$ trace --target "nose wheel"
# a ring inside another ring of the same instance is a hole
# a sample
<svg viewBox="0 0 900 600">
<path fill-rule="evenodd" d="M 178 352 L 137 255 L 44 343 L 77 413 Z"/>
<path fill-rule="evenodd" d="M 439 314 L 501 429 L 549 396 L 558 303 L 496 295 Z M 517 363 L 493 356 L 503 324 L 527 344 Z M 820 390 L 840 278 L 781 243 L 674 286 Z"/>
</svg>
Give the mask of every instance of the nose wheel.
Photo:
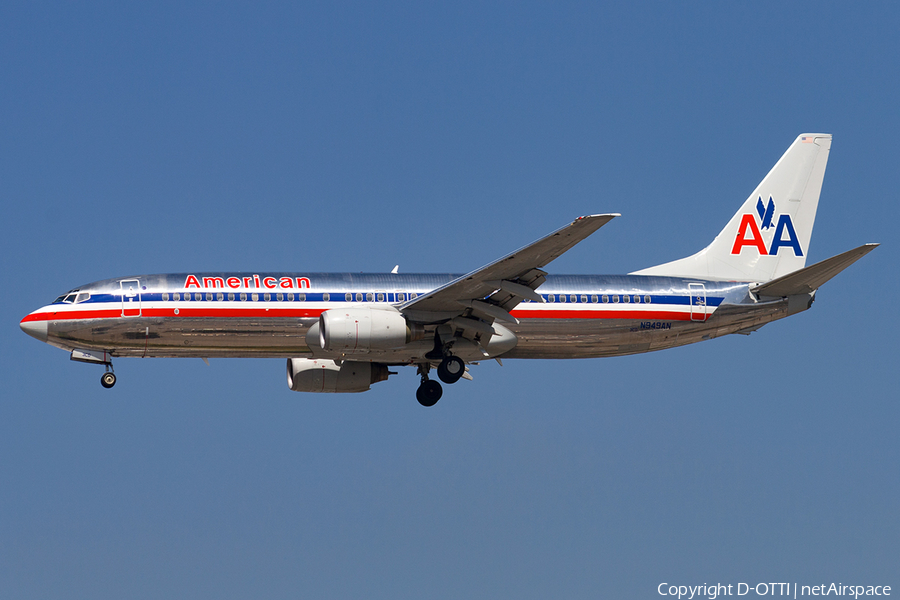
<svg viewBox="0 0 900 600">
<path fill-rule="evenodd" d="M 101 377 L 101 383 L 102 387 L 109 389 L 115 385 L 116 381 L 116 377 L 114 373 L 110 371 L 104 373 Z"/>
<path fill-rule="evenodd" d="M 116 381 L 116 377 L 112 368 L 111 360 L 103 363 L 106 370 L 102 376 L 100 381 L 102 387 L 107 389 L 111 388 L 115 385 Z"/>
</svg>

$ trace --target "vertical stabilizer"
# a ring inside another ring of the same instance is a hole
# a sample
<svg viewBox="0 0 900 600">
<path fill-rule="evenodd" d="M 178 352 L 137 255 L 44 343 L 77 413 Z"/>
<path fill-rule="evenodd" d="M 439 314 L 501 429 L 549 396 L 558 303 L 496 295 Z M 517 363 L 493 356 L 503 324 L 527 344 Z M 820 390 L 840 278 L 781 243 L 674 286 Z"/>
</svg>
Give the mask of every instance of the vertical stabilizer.
<svg viewBox="0 0 900 600">
<path fill-rule="evenodd" d="M 832 138 L 831 134 L 803 134 L 798 137 L 709 246 L 692 256 L 635 272 L 633 274 L 690 277 L 713 280 L 767 281 L 804 268 Z"/>
</svg>

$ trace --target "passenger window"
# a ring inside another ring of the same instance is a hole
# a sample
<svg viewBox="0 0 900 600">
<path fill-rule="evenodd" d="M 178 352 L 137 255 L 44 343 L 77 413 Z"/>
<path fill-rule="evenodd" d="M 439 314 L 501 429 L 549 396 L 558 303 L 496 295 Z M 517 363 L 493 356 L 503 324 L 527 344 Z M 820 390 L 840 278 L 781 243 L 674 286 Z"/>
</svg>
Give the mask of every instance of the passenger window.
<svg viewBox="0 0 900 600">
<path fill-rule="evenodd" d="M 203 296 L 202 293 L 198 292 L 194 294 L 194 296 L 196 301 L 201 301 L 203 300 Z"/>
<path fill-rule="evenodd" d="M 377 296 L 377 301 L 380 302 L 384 302 L 385 300 L 385 295 L 382 293 L 378 293 Z"/>
<path fill-rule="evenodd" d="M 270 301 L 271 299 L 271 294 L 269 293 L 264 293 L 264 301 Z"/>
<path fill-rule="evenodd" d="M 571 302 L 576 303 L 578 302 L 578 296 L 574 294 L 570 296 L 570 298 Z"/>
<path fill-rule="evenodd" d="M 581 302 L 583 303 L 587 303 L 587 297 L 586 295 L 582 295 L 581 298 Z"/>
<path fill-rule="evenodd" d="M 623 295 L 623 302 L 628 303 L 630 302 L 631 297 L 628 295 Z"/>
<path fill-rule="evenodd" d="M 185 301 L 189 301 L 192 299 L 190 293 L 186 292 L 184 295 L 184 299 Z"/>
<path fill-rule="evenodd" d="M 363 294 L 358 292 L 355 297 L 357 302 L 362 302 L 363 300 Z"/>
<path fill-rule="evenodd" d="M 166 292 L 165 291 L 162 295 L 162 300 L 164 301 L 168 301 L 169 299 L 169 294 Z"/>
<path fill-rule="evenodd" d="M 306 300 L 306 294 L 304 293 L 299 293 L 298 296 L 298 300 L 301 302 L 305 302 Z"/>
<path fill-rule="evenodd" d="M 224 293 L 219 292 L 218 294 L 217 292 L 216 299 L 219 301 L 223 301 L 224 299 Z"/>
<path fill-rule="evenodd" d="M 596 295 L 592 295 L 591 298 L 591 302 L 594 303 L 598 303 L 598 296 Z"/>
<path fill-rule="evenodd" d="M 608 303 L 609 301 L 609 296 L 607 295 L 602 295 L 602 302 L 604 303 Z"/>
<path fill-rule="evenodd" d="M 323 293 L 323 301 L 330 301 L 330 294 L 328 293 Z"/>
<path fill-rule="evenodd" d="M 415 293 L 410 293 L 410 300 L 416 299 L 417 298 L 417 294 Z"/>
<path fill-rule="evenodd" d="M 294 294 L 292 293 L 288 293 L 287 296 L 288 301 L 294 301 Z"/>
<path fill-rule="evenodd" d="M 283 293 L 277 293 L 276 297 L 279 302 L 283 301 L 284 297 Z"/>
<path fill-rule="evenodd" d="M 396 293 L 396 298 L 398 302 L 405 302 L 406 298 L 406 297 L 405 293 L 401 292 Z"/>
<path fill-rule="evenodd" d="M 240 295 L 239 297 L 241 301 L 246 301 L 247 297 L 247 295 L 244 291 L 244 293 L 240 293 Z"/>
<path fill-rule="evenodd" d="M 555 302 L 555 295 L 551 294 L 549 294 L 548 297 L 548 302 L 553 303 Z"/>
<path fill-rule="evenodd" d="M 253 302 L 259 301 L 258 300 L 258 293 L 252 293 L 251 298 Z"/>
<path fill-rule="evenodd" d="M 374 294 L 370 292 L 371 293 L 366 293 L 366 300 L 367 302 L 371 302 L 374 301 Z"/>
<path fill-rule="evenodd" d="M 228 296 L 228 300 L 230 301 L 234 301 L 235 299 L 235 294 L 233 293 L 229 293 Z"/>
<path fill-rule="evenodd" d="M 179 301 L 180 299 L 180 293 L 176 292 L 174 294 L 173 292 L 173 297 L 174 301 Z"/>
<path fill-rule="evenodd" d="M 347 302 L 351 302 L 353 298 L 353 295 L 349 292 L 345 294 L 345 301 Z"/>
<path fill-rule="evenodd" d="M 206 295 L 206 300 L 208 301 L 212 301 L 213 295 L 211 292 L 207 292 Z"/>
<path fill-rule="evenodd" d="M 645 295 L 644 298 L 644 302 L 646 303 L 650 303 L 651 301 L 651 296 L 647 295 Z"/>
<path fill-rule="evenodd" d="M 559 297 L 559 302 L 564 303 L 566 302 L 566 295 L 564 294 L 560 294 Z"/>
<path fill-rule="evenodd" d="M 634 302 L 636 303 L 640 303 L 641 300 L 639 295 L 635 295 L 634 298 Z"/>
<path fill-rule="evenodd" d="M 618 303 L 619 301 L 619 296 L 617 295 L 613 295 L 612 298 L 613 303 Z"/>
</svg>

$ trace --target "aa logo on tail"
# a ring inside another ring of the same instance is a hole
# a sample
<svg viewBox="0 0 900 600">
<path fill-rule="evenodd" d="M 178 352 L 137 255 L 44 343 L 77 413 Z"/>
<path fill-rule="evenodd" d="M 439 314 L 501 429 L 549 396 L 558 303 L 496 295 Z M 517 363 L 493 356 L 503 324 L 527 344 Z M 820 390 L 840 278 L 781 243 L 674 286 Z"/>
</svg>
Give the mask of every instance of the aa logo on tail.
<svg viewBox="0 0 900 600">
<path fill-rule="evenodd" d="M 773 227 L 773 220 L 776 208 L 772 196 L 765 205 L 760 196 L 757 203 L 758 224 L 756 214 L 744 214 L 741 219 L 731 254 L 739 256 L 745 247 L 755 248 L 760 255 L 776 255 L 782 247 L 792 248 L 795 256 L 804 256 L 790 215 L 785 213 L 778 216 L 777 222 L 774 226 L 775 230 L 768 248 L 763 237 L 762 230 L 768 230 Z"/>
</svg>

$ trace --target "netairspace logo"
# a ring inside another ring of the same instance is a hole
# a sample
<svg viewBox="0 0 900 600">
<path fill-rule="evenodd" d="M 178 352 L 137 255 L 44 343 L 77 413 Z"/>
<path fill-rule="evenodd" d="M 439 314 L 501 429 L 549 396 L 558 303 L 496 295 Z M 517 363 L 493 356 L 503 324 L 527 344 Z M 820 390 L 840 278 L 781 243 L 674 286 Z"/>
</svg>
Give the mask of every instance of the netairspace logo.
<svg viewBox="0 0 900 600">
<path fill-rule="evenodd" d="M 657 589 L 660 596 L 670 596 L 682 599 L 706 598 L 713 600 L 721 596 L 745 596 L 752 594 L 759 596 L 786 596 L 796 598 L 804 596 L 840 596 L 857 598 L 867 596 L 891 596 L 891 586 L 853 585 L 836 584 L 802 585 L 795 583 L 775 582 L 751 584 L 746 583 L 728 584 L 674 585 L 665 582 L 660 584 Z"/>
</svg>

